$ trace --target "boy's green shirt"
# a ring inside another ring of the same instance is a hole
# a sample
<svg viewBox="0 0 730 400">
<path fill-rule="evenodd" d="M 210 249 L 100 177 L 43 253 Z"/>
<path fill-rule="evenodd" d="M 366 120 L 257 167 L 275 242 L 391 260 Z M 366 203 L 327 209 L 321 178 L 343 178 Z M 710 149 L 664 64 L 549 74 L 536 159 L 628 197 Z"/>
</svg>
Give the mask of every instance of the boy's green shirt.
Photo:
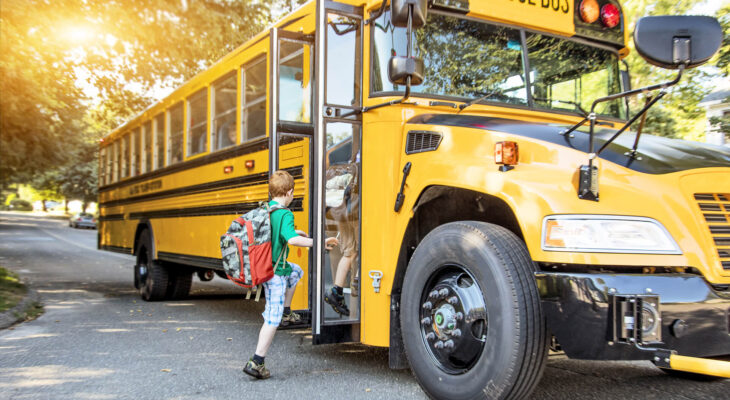
<svg viewBox="0 0 730 400">
<path fill-rule="evenodd" d="M 292 212 L 288 209 L 279 209 L 274 211 L 270 215 L 270 220 L 272 231 L 272 264 L 274 264 L 274 271 L 275 275 L 284 276 L 289 276 L 292 271 L 292 267 L 287 263 L 288 253 L 288 240 L 299 235 L 295 231 L 294 218 Z M 280 204 L 275 201 L 270 200 L 269 205 Z M 282 249 L 285 253 L 282 255 Z"/>
</svg>

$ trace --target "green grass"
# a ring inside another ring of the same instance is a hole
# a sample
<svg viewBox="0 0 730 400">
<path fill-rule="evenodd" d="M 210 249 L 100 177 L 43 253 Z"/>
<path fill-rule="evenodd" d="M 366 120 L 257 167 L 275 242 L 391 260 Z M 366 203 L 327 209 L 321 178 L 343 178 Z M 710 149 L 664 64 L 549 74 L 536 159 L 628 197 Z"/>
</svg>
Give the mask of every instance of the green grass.
<svg viewBox="0 0 730 400">
<path fill-rule="evenodd" d="M 18 279 L 17 275 L 1 267 L 0 268 L 0 312 L 6 311 L 14 306 L 23 299 L 27 291 L 26 287 Z"/>
</svg>

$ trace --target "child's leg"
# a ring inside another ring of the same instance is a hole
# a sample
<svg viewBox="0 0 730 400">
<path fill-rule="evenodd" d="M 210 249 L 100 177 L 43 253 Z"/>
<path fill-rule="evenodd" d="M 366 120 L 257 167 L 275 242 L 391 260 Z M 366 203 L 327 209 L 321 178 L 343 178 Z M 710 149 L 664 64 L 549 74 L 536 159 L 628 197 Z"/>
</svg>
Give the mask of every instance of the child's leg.
<svg viewBox="0 0 730 400">
<path fill-rule="evenodd" d="M 262 315 L 264 319 L 264 323 L 259 333 L 259 339 L 257 345 L 255 354 L 264 358 L 273 340 L 277 329 L 281 321 L 283 313 L 285 297 L 285 293 L 287 285 L 286 278 L 275 275 L 272 279 L 263 284 L 265 295 L 266 303 L 264 311 Z"/>
<path fill-rule="evenodd" d="M 303 275 L 303 270 L 296 263 L 289 263 L 292 268 L 292 272 L 287 279 L 287 287 L 284 305 L 287 308 L 291 306 L 292 299 L 296 289 L 296 285 Z"/>
<path fill-rule="evenodd" d="M 255 354 L 264 358 L 273 341 L 278 326 L 271 325 L 267 323 L 264 323 L 260 330 L 259 337 L 256 349 Z"/>
</svg>

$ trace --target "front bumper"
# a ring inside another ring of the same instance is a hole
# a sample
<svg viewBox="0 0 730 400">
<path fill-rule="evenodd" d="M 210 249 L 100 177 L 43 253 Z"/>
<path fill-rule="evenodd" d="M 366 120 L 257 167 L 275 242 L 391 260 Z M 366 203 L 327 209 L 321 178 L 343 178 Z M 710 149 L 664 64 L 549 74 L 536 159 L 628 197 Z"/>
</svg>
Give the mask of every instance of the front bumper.
<svg viewBox="0 0 730 400">
<path fill-rule="evenodd" d="M 651 343 L 651 347 L 674 351 L 682 356 L 699 357 L 723 356 L 730 354 L 730 292 L 715 291 L 701 276 L 686 274 L 591 274 L 548 272 L 537 272 L 536 278 L 548 327 L 568 357 L 582 359 L 605 360 L 654 360 L 655 354 L 631 342 L 625 343 L 616 342 L 612 302 L 614 294 L 659 296 L 661 338 L 657 343 Z"/>
</svg>

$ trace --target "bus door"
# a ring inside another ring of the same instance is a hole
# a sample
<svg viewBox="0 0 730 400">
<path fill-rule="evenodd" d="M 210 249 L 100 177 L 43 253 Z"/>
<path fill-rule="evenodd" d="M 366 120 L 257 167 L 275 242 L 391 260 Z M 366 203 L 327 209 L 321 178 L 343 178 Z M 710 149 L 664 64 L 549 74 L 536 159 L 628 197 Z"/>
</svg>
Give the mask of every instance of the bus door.
<svg viewBox="0 0 730 400">
<path fill-rule="evenodd" d="M 295 181 L 294 199 L 289 208 L 294 213 L 296 229 L 312 233 L 311 193 L 312 171 L 312 148 L 314 129 L 312 112 L 313 92 L 313 36 L 284 30 L 279 28 L 272 28 L 270 33 L 271 43 L 270 51 L 269 124 L 269 171 L 285 170 L 291 174 Z M 300 282 L 292 302 L 292 309 L 299 312 L 311 310 L 309 290 L 311 276 L 311 251 L 297 247 L 291 247 L 288 260 L 302 266 L 305 273 Z"/>
<path fill-rule="evenodd" d="M 316 242 L 313 252 L 312 274 L 310 284 L 313 340 L 314 344 L 359 341 L 362 281 L 360 266 L 360 237 L 361 137 L 362 67 L 363 8 L 321 0 L 317 4 L 317 13 L 314 109 L 313 180 L 314 185 L 312 217 Z M 330 250 L 325 250 L 324 241 L 329 237 L 337 238 L 340 245 Z"/>
</svg>

